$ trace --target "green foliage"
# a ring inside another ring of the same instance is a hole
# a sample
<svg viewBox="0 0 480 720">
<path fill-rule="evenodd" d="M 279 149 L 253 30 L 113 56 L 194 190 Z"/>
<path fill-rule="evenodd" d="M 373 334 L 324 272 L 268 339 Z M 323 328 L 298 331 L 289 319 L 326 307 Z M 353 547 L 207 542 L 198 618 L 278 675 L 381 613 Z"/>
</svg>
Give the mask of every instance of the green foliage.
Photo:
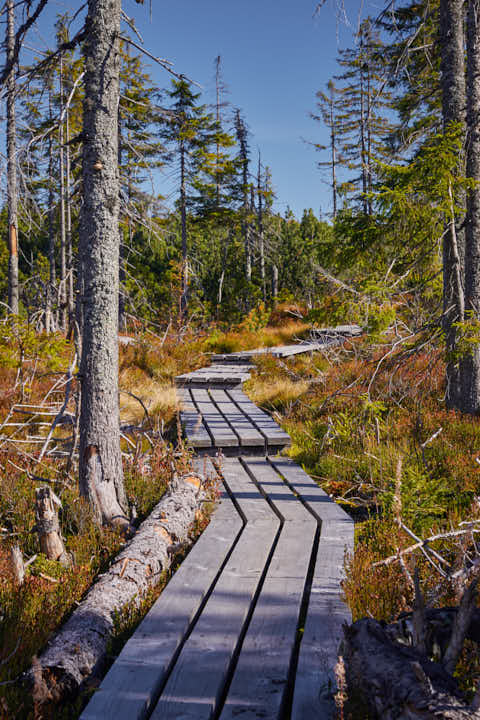
<svg viewBox="0 0 480 720">
<path fill-rule="evenodd" d="M 26 321 L 14 316 L 10 316 L 0 324 L 0 367 L 20 369 L 25 362 L 41 362 L 48 365 L 53 370 L 60 370 L 64 364 L 64 355 L 68 345 L 66 339 L 59 334 L 38 333 L 35 328 Z"/>
<path fill-rule="evenodd" d="M 473 311 L 466 311 L 464 320 L 461 322 L 452 323 L 457 330 L 455 353 L 455 358 L 459 358 L 472 355 L 474 351 L 480 343 L 480 320 Z"/>
</svg>

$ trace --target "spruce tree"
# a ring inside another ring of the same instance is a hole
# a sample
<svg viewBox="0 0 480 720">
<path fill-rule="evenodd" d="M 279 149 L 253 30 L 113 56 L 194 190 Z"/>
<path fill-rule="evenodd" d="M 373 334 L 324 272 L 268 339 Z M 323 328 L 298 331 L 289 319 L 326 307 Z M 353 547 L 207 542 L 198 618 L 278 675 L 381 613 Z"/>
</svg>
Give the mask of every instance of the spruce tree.
<svg viewBox="0 0 480 720">
<path fill-rule="evenodd" d="M 187 221 L 187 211 L 190 204 L 190 191 L 198 170 L 200 152 L 210 140 L 209 128 L 211 127 L 211 120 L 204 105 L 196 104 L 201 94 L 193 92 L 191 85 L 186 79 L 172 80 L 172 87 L 168 94 L 171 101 L 169 112 L 161 132 L 161 136 L 170 150 L 170 159 L 178 165 L 179 194 L 178 205 L 180 213 L 181 236 L 182 272 L 182 288 L 180 304 L 180 312 L 183 317 L 187 309 L 188 299 L 189 269 L 189 251 Z"/>
</svg>

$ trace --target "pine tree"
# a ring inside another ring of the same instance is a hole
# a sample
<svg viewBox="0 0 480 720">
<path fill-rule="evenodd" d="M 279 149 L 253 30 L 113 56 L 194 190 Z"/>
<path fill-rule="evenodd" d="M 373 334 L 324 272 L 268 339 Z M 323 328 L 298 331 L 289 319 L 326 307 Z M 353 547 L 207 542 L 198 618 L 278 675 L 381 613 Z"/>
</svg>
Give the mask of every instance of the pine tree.
<svg viewBox="0 0 480 720">
<path fill-rule="evenodd" d="M 441 0 L 440 13 L 441 77 L 443 127 L 445 132 L 456 126 L 463 127 L 465 115 L 464 32 L 463 0 Z M 458 364 L 453 357 L 456 346 L 456 330 L 455 323 L 463 321 L 464 304 L 462 283 L 463 265 L 462 261 L 464 240 L 459 228 L 459 218 L 457 216 L 447 227 L 443 242 L 443 326 L 445 334 L 447 351 L 447 366 L 446 377 L 447 381 L 446 400 L 448 407 L 457 407 L 462 395 L 460 373 Z M 458 172 L 463 175 L 463 159 L 460 155 Z M 473 83 L 470 92 L 474 91 Z"/>
</svg>

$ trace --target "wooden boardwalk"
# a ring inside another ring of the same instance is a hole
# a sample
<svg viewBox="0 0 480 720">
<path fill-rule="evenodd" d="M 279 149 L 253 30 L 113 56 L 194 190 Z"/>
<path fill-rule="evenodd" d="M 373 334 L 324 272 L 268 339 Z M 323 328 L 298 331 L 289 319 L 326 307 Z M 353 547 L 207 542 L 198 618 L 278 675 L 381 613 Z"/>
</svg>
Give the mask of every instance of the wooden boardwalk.
<svg viewBox="0 0 480 720">
<path fill-rule="evenodd" d="M 198 472 L 219 478 L 222 498 L 209 524 L 111 668 L 81 716 L 81 720 L 132 720 L 150 718 L 157 720 L 317 720 L 333 717 L 334 670 L 343 622 L 351 620 L 340 591 L 344 552 L 353 549 L 353 520 L 291 459 L 272 455 L 272 449 L 287 445 L 288 437 L 270 417 L 258 409 L 240 389 L 183 387 L 179 388 L 185 432 L 198 452 L 207 451 L 207 455 L 196 460 Z M 239 456 L 224 457 L 229 449 Z"/>
</svg>

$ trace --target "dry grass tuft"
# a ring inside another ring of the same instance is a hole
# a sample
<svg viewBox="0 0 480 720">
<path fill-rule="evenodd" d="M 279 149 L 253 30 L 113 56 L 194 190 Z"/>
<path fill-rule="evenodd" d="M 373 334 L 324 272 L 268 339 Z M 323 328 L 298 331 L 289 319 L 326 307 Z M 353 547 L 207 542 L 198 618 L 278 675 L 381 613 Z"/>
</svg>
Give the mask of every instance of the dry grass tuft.
<svg viewBox="0 0 480 720">
<path fill-rule="evenodd" d="M 297 400 L 301 396 L 306 393 L 309 387 L 309 383 L 303 380 L 295 381 L 282 376 L 270 378 L 264 377 L 257 378 L 251 386 L 249 394 L 253 401 L 260 405 L 275 408 L 286 407 Z"/>
<path fill-rule="evenodd" d="M 142 401 L 151 417 L 160 417 L 166 423 L 172 420 L 175 415 L 177 407 L 177 399 L 174 385 L 168 382 L 164 383 L 159 382 L 143 373 L 137 373 L 135 367 L 131 373 L 128 369 L 120 376 L 120 386 L 121 390 L 120 403 L 121 409 L 120 413 L 122 422 L 134 424 L 141 422 L 145 415 L 142 405 L 136 397 Z"/>
</svg>

